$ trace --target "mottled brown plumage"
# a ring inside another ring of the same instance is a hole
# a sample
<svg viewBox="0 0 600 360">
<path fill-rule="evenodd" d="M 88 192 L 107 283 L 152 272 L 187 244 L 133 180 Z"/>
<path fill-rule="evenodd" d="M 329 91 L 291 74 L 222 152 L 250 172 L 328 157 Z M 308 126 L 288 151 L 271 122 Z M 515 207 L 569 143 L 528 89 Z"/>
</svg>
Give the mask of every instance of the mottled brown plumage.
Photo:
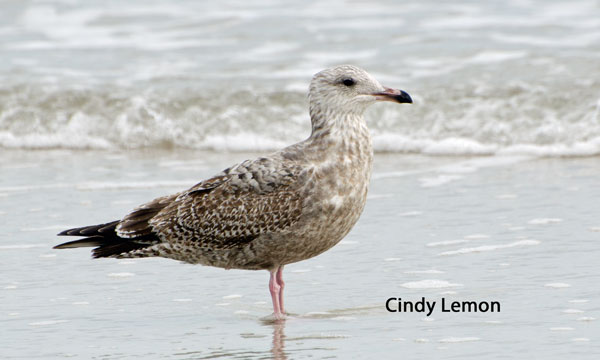
<svg viewBox="0 0 600 360">
<path fill-rule="evenodd" d="M 365 205 L 373 155 L 370 136 L 362 115 L 367 106 L 378 100 L 411 102 L 410 97 L 404 92 L 383 87 L 366 72 L 353 66 L 344 65 L 322 71 L 312 79 L 309 96 L 312 133 L 308 139 L 285 148 L 269 156 L 242 162 L 180 193 L 155 199 L 135 209 L 121 220 L 106 224 L 67 230 L 58 235 L 83 236 L 87 238 L 55 246 L 61 248 L 84 246 L 96 246 L 92 253 L 96 257 L 138 257 L 159 256 L 183 261 L 226 268 L 251 269 L 268 269 L 271 273 L 270 288 L 276 317 L 283 317 L 283 266 L 318 255 L 338 243 L 351 229 L 358 219 Z"/>
</svg>

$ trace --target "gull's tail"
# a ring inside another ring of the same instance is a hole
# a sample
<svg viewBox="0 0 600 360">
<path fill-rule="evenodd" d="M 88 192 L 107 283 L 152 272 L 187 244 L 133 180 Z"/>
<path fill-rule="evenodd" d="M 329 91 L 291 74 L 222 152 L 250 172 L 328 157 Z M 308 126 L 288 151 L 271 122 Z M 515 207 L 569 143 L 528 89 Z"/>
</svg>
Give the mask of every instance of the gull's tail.
<svg viewBox="0 0 600 360">
<path fill-rule="evenodd" d="M 120 223 L 120 219 L 112 222 L 101 224 L 70 229 L 64 231 L 58 234 L 58 236 L 77 236 L 85 238 L 67 242 L 54 246 L 54 249 L 60 249 L 84 247 L 96 247 L 92 252 L 93 258 L 108 257 L 116 257 L 121 254 L 150 246 L 156 243 L 158 239 L 155 234 L 150 234 L 134 238 L 123 238 L 118 235 L 116 231 L 116 226 Z"/>
</svg>

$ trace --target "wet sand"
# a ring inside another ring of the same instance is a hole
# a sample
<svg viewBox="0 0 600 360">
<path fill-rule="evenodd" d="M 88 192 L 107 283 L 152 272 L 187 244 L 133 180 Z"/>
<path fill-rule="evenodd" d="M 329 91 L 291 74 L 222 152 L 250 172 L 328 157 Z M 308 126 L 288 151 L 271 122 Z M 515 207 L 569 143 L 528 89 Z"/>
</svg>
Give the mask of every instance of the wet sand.
<svg viewBox="0 0 600 360">
<path fill-rule="evenodd" d="M 600 271 L 597 265 L 599 238 L 600 158 L 464 157 L 431 157 L 415 155 L 377 154 L 368 204 L 358 224 L 342 242 L 321 256 L 286 267 L 286 298 L 291 317 L 282 325 L 261 320 L 272 311 L 267 290 L 268 272 L 237 271 L 190 265 L 164 259 L 91 259 L 89 249 L 51 250 L 61 240 L 54 235 L 64 228 L 113 220 L 145 200 L 185 188 L 235 162 L 257 155 L 247 153 L 220 154 L 196 151 L 5 151 L 0 161 L 0 274 L 0 333 L 2 358 L 58 358 L 71 357 L 112 359 L 147 358 L 201 359 L 206 358 L 388 358 L 399 353 L 411 357 L 501 358 L 517 354 L 530 358 L 592 358 L 600 351 L 598 317 Z M 500 312 L 441 312 L 441 302 L 496 301 L 502 306 Z M 385 305 L 389 297 L 415 303 L 423 299 L 438 303 L 430 315 L 418 312 L 388 312 Z"/>
</svg>

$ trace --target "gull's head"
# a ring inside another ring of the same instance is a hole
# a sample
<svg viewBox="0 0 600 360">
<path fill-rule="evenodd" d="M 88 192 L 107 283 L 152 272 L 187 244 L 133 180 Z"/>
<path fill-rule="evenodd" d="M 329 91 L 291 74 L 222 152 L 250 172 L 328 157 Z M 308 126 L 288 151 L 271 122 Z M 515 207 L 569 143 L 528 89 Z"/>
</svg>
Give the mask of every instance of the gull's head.
<svg viewBox="0 0 600 360">
<path fill-rule="evenodd" d="M 364 70 L 355 66 L 349 65 L 341 65 L 326 69 L 314 75 L 310 85 L 309 94 L 309 100 L 311 108 L 311 112 L 316 111 L 324 112 L 331 111 L 346 113 L 353 113 L 361 115 L 366 109 L 370 105 L 378 101 L 390 101 L 400 103 L 412 103 L 411 97 L 404 91 L 385 87 Z"/>
</svg>

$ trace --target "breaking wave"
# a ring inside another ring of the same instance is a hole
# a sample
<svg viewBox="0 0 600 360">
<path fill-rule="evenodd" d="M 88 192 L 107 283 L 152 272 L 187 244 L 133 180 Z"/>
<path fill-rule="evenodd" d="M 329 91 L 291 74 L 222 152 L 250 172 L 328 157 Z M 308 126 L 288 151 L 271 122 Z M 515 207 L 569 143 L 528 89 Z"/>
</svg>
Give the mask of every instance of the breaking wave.
<svg viewBox="0 0 600 360">
<path fill-rule="evenodd" d="M 205 91 L 194 89 L 140 91 L 132 88 L 115 87 L 112 91 L 99 91 L 95 88 L 80 89 L 30 85 L 8 87 L 0 91 L 0 147 L 18 149 L 124 149 L 147 148 L 189 148 L 225 151 L 265 151 L 277 149 L 307 137 L 311 131 L 304 91 L 298 90 L 275 91 L 271 90 Z M 600 154 L 600 102 L 596 97 L 600 91 L 600 81 L 591 81 L 570 93 L 560 93 L 543 84 L 529 85 L 516 82 L 497 86 L 481 83 L 474 83 L 441 89 L 418 88 L 410 91 L 416 101 L 413 105 L 377 104 L 367 111 L 366 118 L 372 133 L 376 152 L 416 153 L 434 155 L 481 155 L 524 154 L 540 156 L 590 156 Z"/>
</svg>

